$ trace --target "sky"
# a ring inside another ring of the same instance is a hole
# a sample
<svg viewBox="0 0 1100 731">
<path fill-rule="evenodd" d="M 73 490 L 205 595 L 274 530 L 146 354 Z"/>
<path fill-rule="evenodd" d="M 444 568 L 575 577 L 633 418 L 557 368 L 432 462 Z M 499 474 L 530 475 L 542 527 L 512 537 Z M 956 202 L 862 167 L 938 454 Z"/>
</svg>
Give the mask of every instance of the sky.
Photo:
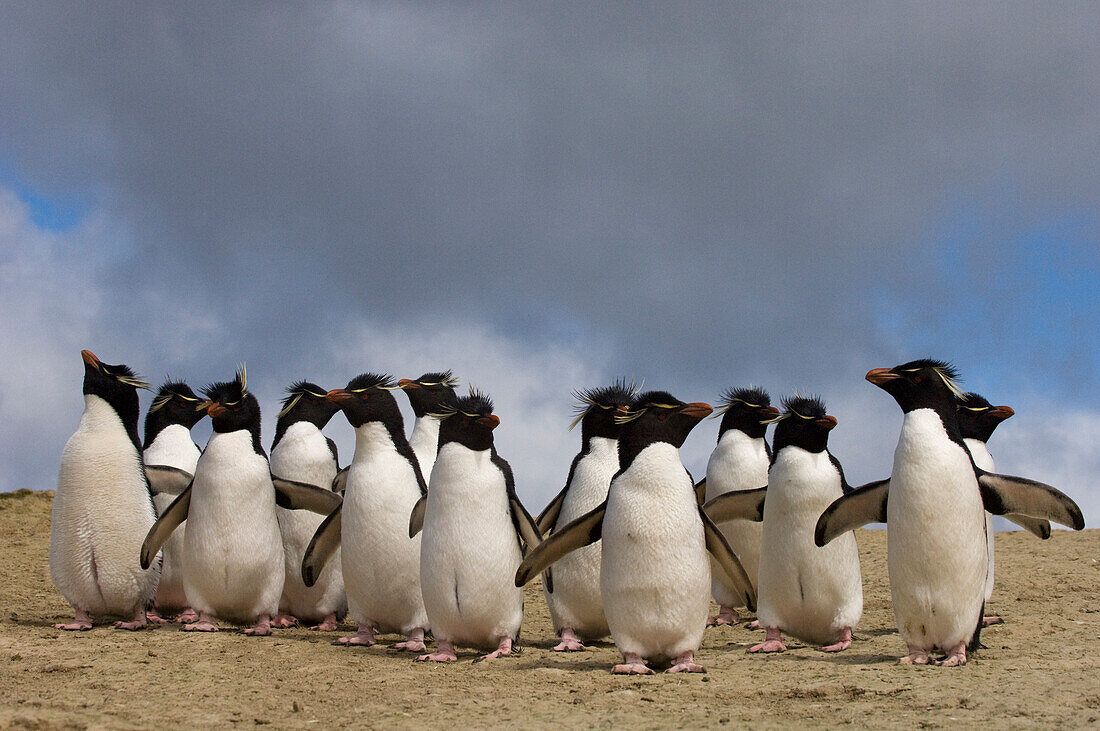
<svg viewBox="0 0 1100 731">
<path fill-rule="evenodd" d="M 263 443 L 269 446 L 283 388 L 300 378 L 334 389 L 365 370 L 409 378 L 447 368 L 496 400 L 498 450 L 513 466 L 520 498 L 536 513 L 561 489 L 580 438 L 570 430 L 574 391 L 629 377 L 688 401 L 715 402 L 726 388 L 755 384 L 778 400 L 795 392 L 819 394 L 839 421 L 829 444 L 854 485 L 888 475 L 902 415 L 892 399 L 862 378 L 868 370 L 929 356 L 954 362 L 965 387 L 1017 410 L 989 442 L 999 470 L 1052 483 L 1079 501 L 1090 525 L 1100 525 L 1100 179 L 1099 6 L 1089 3 L 719 3 L 35 3 L 0 3 L 0 375 L 0 491 L 53 488 L 61 452 L 82 411 L 80 349 L 132 367 L 155 384 L 172 375 L 196 386 L 228 379 L 242 362 L 265 413 Z M 681 450 L 686 467 L 700 478 L 718 430 L 714 420 L 700 423 Z M 355 439 L 339 415 L 325 429 L 350 460 Z M 209 433 L 208 421 L 194 430 L 200 445 Z"/>
</svg>

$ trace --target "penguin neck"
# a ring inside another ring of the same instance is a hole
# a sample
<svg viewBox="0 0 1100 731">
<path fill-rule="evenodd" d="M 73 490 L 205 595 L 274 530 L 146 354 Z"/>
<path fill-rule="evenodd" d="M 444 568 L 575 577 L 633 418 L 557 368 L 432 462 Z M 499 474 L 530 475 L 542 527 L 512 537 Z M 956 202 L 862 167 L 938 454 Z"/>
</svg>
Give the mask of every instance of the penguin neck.
<svg viewBox="0 0 1100 731">
<path fill-rule="evenodd" d="M 933 404 L 905 410 L 906 421 L 911 416 L 933 413 L 942 425 L 946 434 L 950 440 L 965 448 L 965 444 L 959 428 L 956 412 L 953 405 L 941 404 Z"/>
<path fill-rule="evenodd" d="M 356 445 L 353 460 L 387 451 L 395 451 L 407 458 L 413 454 L 408 442 L 400 428 L 380 421 L 370 421 L 362 424 L 355 428 Z"/>
<path fill-rule="evenodd" d="M 620 471 L 624 471 L 630 467 L 634 460 L 643 450 L 655 444 L 662 444 L 671 449 L 678 451 L 679 446 L 667 440 L 657 439 L 631 439 L 625 435 L 618 441 L 618 450 Z"/>
<path fill-rule="evenodd" d="M 250 433 L 253 451 L 257 454 L 267 459 L 267 453 L 263 448 L 260 439 L 260 424 L 256 423 L 245 428 L 224 432 L 219 431 L 215 428 L 212 436 L 220 434 L 232 434 L 240 432 L 245 432 Z"/>
<path fill-rule="evenodd" d="M 424 454 L 433 459 L 438 451 L 439 445 L 440 423 L 439 419 L 424 415 L 418 415 L 415 420 L 412 434 L 409 440 L 411 447 L 415 452 Z"/>
<path fill-rule="evenodd" d="M 109 409 L 115 416 L 139 454 L 142 450 L 141 441 L 138 435 L 137 425 L 138 421 L 138 410 L 136 394 L 131 409 L 129 404 L 123 402 L 121 412 L 118 399 L 108 399 L 96 394 L 85 394 L 85 417 L 91 416 L 97 420 Z"/>
</svg>

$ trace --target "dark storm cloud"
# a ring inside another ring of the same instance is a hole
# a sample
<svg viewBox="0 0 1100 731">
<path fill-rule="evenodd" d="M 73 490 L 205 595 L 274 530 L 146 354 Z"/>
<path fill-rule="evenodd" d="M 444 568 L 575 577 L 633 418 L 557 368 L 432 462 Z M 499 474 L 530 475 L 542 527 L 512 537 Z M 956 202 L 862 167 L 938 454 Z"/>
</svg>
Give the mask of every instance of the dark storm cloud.
<svg viewBox="0 0 1100 731">
<path fill-rule="evenodd" d="M 0 8 L 0 152 L 35 190 L 82 194 L 114 227 L 101 317 L 141 332 L 162 332 L 181 310 L 218 325 L 187 330 L 195 347 L 185 364 L 250 362 L 289 380 L 319 366 L 319 346 L 363 319 L 408 326 L 452 318 L 485 323 L 520 342 L 600 344 L 607 377 L 634 373 L 697 400 L 742 380 L 827 392 L 936 341 L 936 321 L 959 317 L 936 234 L 962 198 L 1011 210 L 1026 226 L 1098 206 L 1098 7 L 991 3 L 898 5 L 442 4 L 8 4 Z M 884 296 L 916 333 L 902 341 L 882 319 Z M 978 237 L 967 251 L 975 262 L 997 256 L 1000 240 Z M 157 363 L 179 345 L 149 355 Z M 978 294 L 994 287 L 977 275 Z M 1093 219 L 1085 243 L 1097 240 Z"/>
</svg>

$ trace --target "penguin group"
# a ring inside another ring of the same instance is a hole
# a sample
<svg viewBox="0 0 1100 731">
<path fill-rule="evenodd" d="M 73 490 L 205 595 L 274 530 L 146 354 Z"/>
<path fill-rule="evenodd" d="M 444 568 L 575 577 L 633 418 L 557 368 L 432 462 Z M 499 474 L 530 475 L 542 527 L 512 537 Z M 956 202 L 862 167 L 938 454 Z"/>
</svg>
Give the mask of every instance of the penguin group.
<svg viewBox="0 0 1100 731">
<path fill-rule="evenodd" d="M 885 522 L 892 603 L 907 664 L 962 665 L 979 646 L 982 627 L 1002 620 L 984 614 L 993 589 L 993 515 L 1004 516 L 1042 538 L 1050 538 L 1052 521 L 1080 531 L 1085 522 L 1074 500 L 1047 484 L 997 473 L 986 445 L 997 425 L 1014 412 L 958 387 L 959 374 L 946 362 L 926 359 L 869 371 L 865 379 L 893 397 L 904 416 L 890 477 L 853 488 L 827 442 L 837 423 L 821 398 L 794 393 L 774 408 L 767 392 L 755 386 L 727 389 L 716 408 L 656 390 L 643 392 L 625 379 L 575 392 L 581 445 L 559 492 L 534 519 L 519 498 L 512 469 L 493 443 L 500 421 L 490 396 L 473 388 L 460 397 L 451 371 L 429 372 L 414 380 L 367 372 L 330 391 L 303 379 L 287 387 L 268 456 L 261 443 L 260 408 L 242 365 L 232 379 L 194 391 L 184 381 L 168 380 L 157 392 L 146 415 L 144 442 L 138 437 L 138 389 L 150 387 L 126 365 L 109 365 L 84 350 L 84 412 L 62 455 L 52 512 L 50 576 L 76 615 L 57 629 L 88 630 L 97 617 L 117 617 L 116 628 L 134 630 L 175 619 L 185 631 L 213 632 L 229 621 L 255 637 L 302 623 L 317 631 L 335 631 L 346 617 L 357 630 L 332 642 L 345 647 L 374 645 L 381 633 L 403 636 L 394 646 L 423 662 L 455 662 L 460 647 L 477 649 L 485 661 L 518 653 L 526 584 L 540 575 L 560 652 L 582 652 L 588 643 L 610 636 L 622 657 L 614 673 L 706 672 L 696 656 L 707 628 L 739 623 L 739 609 L 757 617 L 749 627 L 766 633 L 749 653 L 784 652 L 784 633 L 833 653 L 849 649 L 864 604 L 854 528 Z M 691 431 L 711 414 L 722 419 L 704 477 L 695 482 L 678 453 Z M 335 444 L 322 430 L 341 412 L 355 432 L 355 455 L 342 469 Z M 192 441 L 190 429 L 209 415 L 213 432 L 202 450 Z M 394 392 L 403 391 L 416 418 L 409 438 Z"/>
</svg>

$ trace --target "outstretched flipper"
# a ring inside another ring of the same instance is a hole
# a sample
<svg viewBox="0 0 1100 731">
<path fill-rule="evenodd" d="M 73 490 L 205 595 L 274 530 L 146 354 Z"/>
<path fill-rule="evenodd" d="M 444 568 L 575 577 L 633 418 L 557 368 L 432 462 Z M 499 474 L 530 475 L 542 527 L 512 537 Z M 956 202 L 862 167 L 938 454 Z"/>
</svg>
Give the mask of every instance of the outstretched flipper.
<svg viewBox="0 0 1100 731">
<path fill-rule="evenodd" d="M 409 533 L 410 539 L 416 536 L 422 530 L 425 514 L 427 497 L 423 494 L 414 505 L 410 516 Z"/>
<path fill-rule="evenodd" d="M 339 470 L 335 476 L 332 483 L 332 491 L 341 495 L 345 494 L 350 465 Z"/>
<path fill-rule="evenodd" d="M 175 467 L 164 465 L 146 464 L 144 468 L 150 486 L 150 490 L 153 495 L 166 494 L 179 496 L 188 487 L 193 479 L 193 475 L 189 472 Z"/>
<path fill-rule="evenodd" d="M 342 502 L 332 512 L 319 526 L 304 554 L 301 571 L 304 584 L 308 587 L 312 587 L 316 582 L 327 561 L 340 546 L 341 539 L 342 507 Z"/>
<path fill-rule="evenodd" d="M 569 483 L 567 482 L 566 487 L 561 490 L 550 502 L 539 515 L 535 521 L 536 526 L 540 533 L 544 535 L 550 533 L 559 518 L 560 514 L 568 488 Z M 572 477 L 572 470 L 570 477 Z"/>
<path fill-rule="evenodd" d="M 527 554 L 520 566 L 515 577 L 515 586 L 524 586 L 535 576 L 543 572 L 552 564 L 570 552 L 600 540 L 602 533 L 602 525 L 606 509 L 606 500 L 596 508 L 565 525 Z"/>
<path fill-rule="evenodd" d="M 705 494 L 706 496 L 706 479 L 705 477 L 693 486 L 696 494 L 696 498 L 698 506 L 703 506 L 706 501 Z"/>
<path fill-rule="evenodd" d="M 140 556 L 140 565 L 143 570 L 148 569 L 157 553 L 168 539 L 173 531 L 187 519 L 191 497 L 192 485 L 188 484 L 178 497 L 174 500 L 157 520 L 150 529 L 142 545 Z"/>
<path fill-rule="evenodd" d="M 295 510 L 302 509 L 326 516 L 330 515 L 342 502 L 340 495 L 331 491 L 307 483 L 285 479 L 271 475 L 276 494 L 276 503 L 279 507 Z"/>
<path fill-rule="evenodd" d="M 708 551 L 722 567 L 733 583 L 733 587 L 739 598 L 750 611 L 756 611 L 756 595 L 749 577 L 743 566 L 723 535 L 705 512 L 700 507 L 700 514 L 703 524 L 706 547 Z"/>
<path fill-rule="evenodd" d="M 818 519 L 815 531 L 815 544 L 820 547 L 827 544 L 839 535 L 871 523 L 887 521 L 887 505 L 890 480 L 886 479 L 867 484 L 855 489 L 839 498 L 829 505 Z"/>
<path fill-rule="evenodd" d="M 767 489 L 766 487 L 743 491 L 731 491 L 718 496 L 702 505 L 702 509 L 711 520 L 717 524 L 737 519 L 743 519 L 758 522 L 763 521 L 763 512 Z"/>
<path fill-rule="evenodd" d="M 1080 531 L 1085 527 L 1081 510 L 1073 500 L 1055 488 L 1043 483 L 1023 478 L 987 472 L 976 468 L 979 486 L 986 511 L 996 515 L 1019 514 L 1034 518 L 1047 519 Z"/>
<path fill-rule="evenodd" d="M 1051 535 L 1051 526 L 1048 520 L 1033 518 L 1029 516 L 1018 514 L 1007 514 L 1002 517 L 1032 533 L 1042 540 L 1050 539 Z"/>
</svg>

